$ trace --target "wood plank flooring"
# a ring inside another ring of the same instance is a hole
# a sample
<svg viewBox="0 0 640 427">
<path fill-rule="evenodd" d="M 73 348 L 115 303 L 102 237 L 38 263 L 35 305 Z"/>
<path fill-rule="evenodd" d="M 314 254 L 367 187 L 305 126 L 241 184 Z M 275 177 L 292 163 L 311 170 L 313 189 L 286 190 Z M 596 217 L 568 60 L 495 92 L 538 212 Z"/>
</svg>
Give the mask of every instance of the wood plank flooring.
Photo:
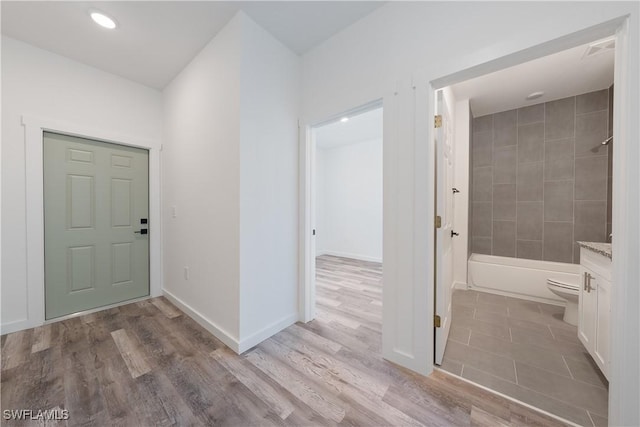
<svg viewBox="0 0 640 427">
<path fill-rule="evenodd" d="M 556 426 L 562 423 L 441 372 L 423 377 L 383 360 L 381 356 L 381 264 L 324 256 L 317 260 L 318 319 L 306 324 L 295 324 L 240 356 L 235 354 L 164 298 L 157 298 L 2 336 L 1 409 L 30 409 L 34 411 L 61 408 L 69 411 L 69 419 L 56 425 L 100 425 L 145 426 L 157 425 L 310 426 L 356 425 L 363 426 L 485 426 L 518 425 Z M 2 420 L 3 425 L 43 425 L 39 422 Z"/>
</svg>

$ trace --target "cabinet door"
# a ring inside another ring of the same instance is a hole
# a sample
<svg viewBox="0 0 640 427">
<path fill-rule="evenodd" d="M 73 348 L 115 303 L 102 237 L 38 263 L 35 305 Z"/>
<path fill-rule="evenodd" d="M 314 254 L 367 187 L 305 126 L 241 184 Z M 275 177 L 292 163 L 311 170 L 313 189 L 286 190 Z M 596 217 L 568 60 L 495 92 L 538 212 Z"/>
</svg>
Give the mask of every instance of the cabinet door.
<svg viewBox="0 0 640 427">
<path fill-rule="evenodd" d="M 578 337 L 588 351 L 592 354 L 594 347 L 597 303 L 597 296 L 595 290 L 590 290 L 596 287 L 596 281 L 593 272 L 581 266 L 581 283 L 579 297 Z"/>
<path fill-rule="evenodd" d="M 596 362 L 606 377 L 608 378 L 609 356 L 610 324 L 611 290 L 611 283 L 599 275 L 596 279 L 596 289 L 590 292 L 597 294 L 597 302 L 594 346 L 592 354 Z"/>
</svg>

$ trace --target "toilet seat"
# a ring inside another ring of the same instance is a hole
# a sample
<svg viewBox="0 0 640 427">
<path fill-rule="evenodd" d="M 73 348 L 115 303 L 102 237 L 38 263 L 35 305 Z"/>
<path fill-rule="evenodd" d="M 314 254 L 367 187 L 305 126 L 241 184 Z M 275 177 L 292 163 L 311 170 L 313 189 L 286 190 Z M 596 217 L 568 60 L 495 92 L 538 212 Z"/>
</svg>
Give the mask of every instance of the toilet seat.
<svg viewBox="0 0 640 427">
<path fill-rule="evenodd" d="M 580 286 L 571 284 L 554 279 L 547 279 L 547 284 L 553 286 L 561 288 L 572 291 L 579 291 L 579 287 Z"/>
</svg>

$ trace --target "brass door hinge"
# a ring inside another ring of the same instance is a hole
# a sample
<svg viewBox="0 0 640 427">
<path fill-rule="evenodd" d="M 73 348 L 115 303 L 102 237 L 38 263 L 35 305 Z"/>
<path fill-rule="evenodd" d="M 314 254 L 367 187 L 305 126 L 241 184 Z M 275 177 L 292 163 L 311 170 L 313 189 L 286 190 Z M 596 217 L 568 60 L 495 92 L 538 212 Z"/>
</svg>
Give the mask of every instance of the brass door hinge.
<svg viewBox="0 0 640 427">
<path fill-rule="evenodd" d="M 441 327 L 441 319 L 439 315 L 434 315 L 434 327 L 438 328 Z"/>
<path fill-rule="evenodd" d="M 442 226 L 442 221 L 441 216 L 437 215 L 435 218 L 435 227 L 437 228 L 441 228 Z"/>
<path fill-rule="evenodd" d="M 440 115 L 436 115 L 434 118 L 434 126 L 435 128 L 439 128 L 442 127 L 442 116 Z"/>
</svg>

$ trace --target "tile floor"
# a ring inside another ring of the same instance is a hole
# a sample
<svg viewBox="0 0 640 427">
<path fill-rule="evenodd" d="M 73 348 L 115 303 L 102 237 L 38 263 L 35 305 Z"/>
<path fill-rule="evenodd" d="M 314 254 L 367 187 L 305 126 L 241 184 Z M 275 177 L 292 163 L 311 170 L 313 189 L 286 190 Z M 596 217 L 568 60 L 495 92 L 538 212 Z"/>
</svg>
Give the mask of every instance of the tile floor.
<svg viewBox="0 0 640 427">
<path fill-rule="evenodd" d="M 578 339 L 576 327 L 567 324 L 562 321 L 563 308 L 556 306 L 469 290 L 455 290 L 453 297 L 453 318 L 450 334 L 441 368 L 457 375 L 584 426 L 607 426 L 608 400 L 608 383 Z"/>
</svg>

